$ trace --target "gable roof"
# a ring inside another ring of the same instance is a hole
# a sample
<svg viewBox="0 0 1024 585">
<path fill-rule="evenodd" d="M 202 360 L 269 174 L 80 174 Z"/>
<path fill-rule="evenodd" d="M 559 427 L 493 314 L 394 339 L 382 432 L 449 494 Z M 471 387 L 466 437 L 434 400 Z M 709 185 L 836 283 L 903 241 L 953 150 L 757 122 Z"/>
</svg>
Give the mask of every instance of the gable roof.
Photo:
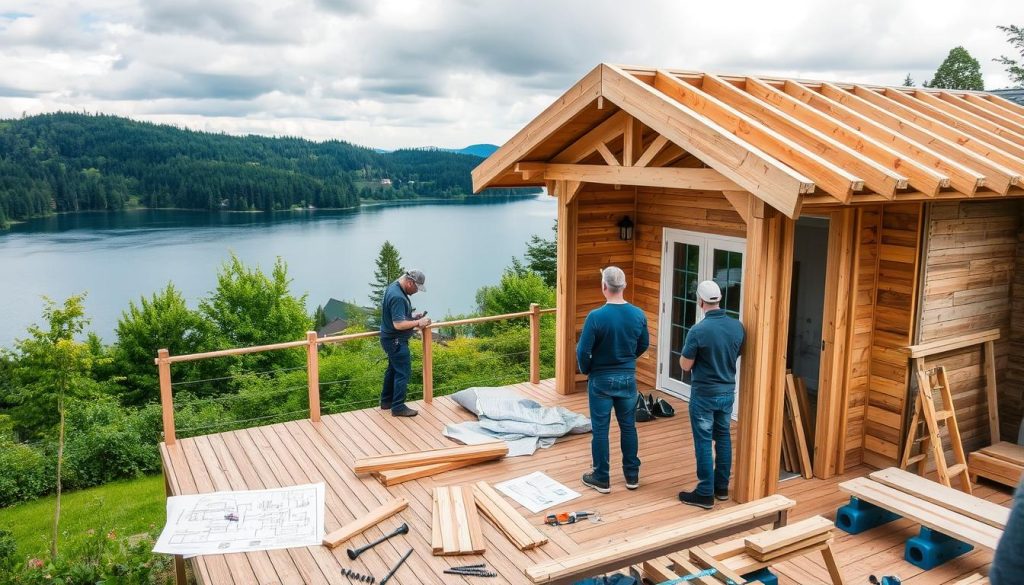
<svg viewBox="0 0 1024 585">
<path fill-rule="evenodd" d="M 492 187 L 543 185 L 556 179 L 683 188 L 748 191 L 789 216 L 795 216 L 804 202 L 843 204 L 896 199 L 957 198 L 1024 194 L 1024 107 L 989 93 L 878 86 L 753 76 L 720 76 L 708 73 L 600 64 L 473 171 L 474 191 Z"/>
</svg>

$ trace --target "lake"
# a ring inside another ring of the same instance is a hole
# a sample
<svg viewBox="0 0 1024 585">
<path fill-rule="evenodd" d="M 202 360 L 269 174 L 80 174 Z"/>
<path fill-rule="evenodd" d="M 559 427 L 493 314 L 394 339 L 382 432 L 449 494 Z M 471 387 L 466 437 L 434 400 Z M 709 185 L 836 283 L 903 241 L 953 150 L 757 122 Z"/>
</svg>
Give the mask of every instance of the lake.
<svg viewBox="0 0 1024 585">
<path fill-rule="evenodd" d="M 143 210 L 103 213 L 64 214 L 14 225 L 0 237 L 0 347 L 10 347 L 16 338 L 24 337 L 27 325 L 41 322 L 42 295 L 61 301 L 71 294 L 88 292 L 85 304 L 91 329 L 111 344 L 117 320 L 130 301 L 149 295 L 173 281 L 192 307 L 216 285 L 216 272 L 234 251 L 247 265 L 257 264 L 268 274 L 277 256 L 286 260 L 294 294 L 308 293 L 307 306 L 310 312 L 333 297 L 366 305 L 379 248 L 388 239 L 398 248 L 405 268 L 420 268 L 427 276 L 427 291 L 414 296 L 416 309 L 427 310 L 436 321 L 446 314 L 474 311 L 477 288 L 496 283 L 514 255 L 522 257 L 531 234 L 553 238 L 551 229 L 556 213 L 555 200 L 545 195 L 521 198 L 474 198 L 464 202 L 427 202 L 367 206 L 353 211 L 312 211 L 261 213 L 228 213 L 170 210 Z"/>
</svg>

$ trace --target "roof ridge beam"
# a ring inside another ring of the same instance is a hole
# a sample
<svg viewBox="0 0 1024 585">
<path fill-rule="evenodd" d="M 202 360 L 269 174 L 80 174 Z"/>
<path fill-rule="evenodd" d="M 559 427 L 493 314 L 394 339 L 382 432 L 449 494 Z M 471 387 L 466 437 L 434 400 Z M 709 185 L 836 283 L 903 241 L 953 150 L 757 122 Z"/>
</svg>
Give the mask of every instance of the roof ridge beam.
<svg viewBox="0 0 1024 585">
<path fill-rule="evenodd" d="M 670 99 L 653 88 L 612 65 L 603 65 L 601 94 L 620 107 L 628 106 L 628 111 L 647 126 L 717 170 L 726 177 L 791 218 L 799 215 L 801 195 L 812 191 L 815 185 L 803 175 L 785 166 L 760 149 L 735 136 L 714 122 Z"/>
<path fill-rule="evenodd" d="M 1010 120 L 1019 125 L 1024 125 L 1024 113 L 1018 113 L 1008 109 L 997 103 L 974 94 L 967 94 L 961 97 L 976 107 L 987 111 L 993 114 Z"/>
<path fill-rule="evenodd" d="M 866 186 L 873 191 L 889 198 L 893 197 L 897 189 L 905 189 L 908 184 L 907 178 L 885 167 L 871 159 L 835 140 L 787 113 L 782 111 L 712 74 L 705 74 L 701 88 L 705 92 L 757 119 L 771 129 L 829 160 L 833 160 L 863 179 Z"/>
<path fill-rule="evenodd" d="M 913 96 L 922 102 L 942 111 L 955 120 L 973 127 L 988 131 L 1020 146 L 1024 146 L 1024 136 L 1023 136 L 944 100 L 928 92 L 915 91 Z"/>
<path fill-rule="evenodd" d="M 757 78 L 749 77 L 745 80 L 747 92 L 825 133 L 854 150 L 888 168 L 901 171 L 906 174 L 910 186 L 920 191 L 934 196 L 941 188 L 950 186 L 950 178 L 913 158 L 905 155 L 842 121 L 812 107 L 808 104 Z"/>
<path fill-rule="evenodd" d="M 1024 134 L 1024 126 L 1014 120 L 1000 114 L 991 112 L 987 109 L 977 105 L 964 98 L 950 94 L 949 92 L 941 92 L 938 94 L 940 99 L 975 116 L 1002 127 L 1020 136 Z"/>
<path fill-rule="evenodd" d="M 707 117 L 736 136 L 758 147 L 779 161 L 812 179 L 819 188 L 844 203 L 849 201 L 854 191 L 863 189 L 863 181 L 749 116 L 736 110 L 727 104 L 663 70 L 658 70 L 654 84 L 656 89 L 686 107 Z"/>
<path fill-rule="evenodd" d="M 889 140 L 892 145 L 899 149 L 907 149 L 920 159 L 925 159 L 936 169 L 949 175 L 952 188 L 970 197 L 984 184 L 985 175 L 965 165 L 960 160 L 965 153 L 949 144 L 937 142 L 934 137 L 915 125 L 905 121 L 874 105 L 848 92 L 830 84 L 822 84 L 821 93 L 814 94 L 843 111 L 853 112 L 859 120 L 869 122 L 861 128 Z M 877 132 L 876 128 L 881 128 L 883 132 Z"/>
</svg>

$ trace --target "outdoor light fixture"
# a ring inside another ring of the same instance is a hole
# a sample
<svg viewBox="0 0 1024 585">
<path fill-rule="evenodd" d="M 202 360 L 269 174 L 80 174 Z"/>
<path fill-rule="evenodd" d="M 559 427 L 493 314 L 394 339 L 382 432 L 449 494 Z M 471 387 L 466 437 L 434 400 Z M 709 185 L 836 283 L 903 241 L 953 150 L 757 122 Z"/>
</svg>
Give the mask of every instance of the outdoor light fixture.
<svg viewBox="0 0 1024 585">
<path fill-rule="evenodd" d="M 625 241 L 629 241 L 633 239 L 634 225 L 633 221 L 631 220 L 629 216 L 624 216 L 618 223 L 617 225 L 619 229 L 619 239 Z"/>
</svg>

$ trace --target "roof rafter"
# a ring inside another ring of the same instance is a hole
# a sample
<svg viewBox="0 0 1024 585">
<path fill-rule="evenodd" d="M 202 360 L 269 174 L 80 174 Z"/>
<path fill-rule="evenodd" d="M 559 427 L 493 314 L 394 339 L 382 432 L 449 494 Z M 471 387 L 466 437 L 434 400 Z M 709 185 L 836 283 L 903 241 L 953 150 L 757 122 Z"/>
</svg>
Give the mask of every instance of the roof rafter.
<svg viewBox="0 0 1024 585">
<path fill-rule="evenodd" d="M 747 92 L 751 94 L 841 142 L 850 148 L 893 170 L 897 170 L 906 175 L 910 186 L 925 193 L 937 194 L 942 187 L 948 187 L 950 183 L 949 177 L 891 148 L 885 144 L 847 124 L 820 111 L 784 92 L 756 78 L 750 77 L 745 82 Z"/>
<path fill-rule="evenodd" d="M 701 89 L 749 115 L 780 134 L 824 157 L 834 160 L 852 173 L 863 179 L 866 186 L 877 193 L 890 197 L 894 196 L 896 189 L 905 189 L 908 184 L 907 178 L 900 174 L 896 173 L 827 136 L 816 129 L 760 100 L 756 97 L 713 75 L 707 74 L 703 78 Z"/>
<path fill-rule="evenodd" d="M 991 132 L 1019 146 L 1024 146 L 1024 136 L 1016 133 L 977 115 L 967 111 L 930 93 L 921 91 L 914 91 L 914 97 L 925 104 L 942 111 L 960 123 L 965 123 L 971 126 Z"/>
<path fill-rule="evenodd" d="M 622 135 L 624 130 L 624 121 L 630 116 L 624 110 L 620 110 L 599 125 L 588 132 L 569 146 L 557 154 L 552 160 L 558 163 L 577 163 L 596 151 L 598 144 L 604 144 Z"/>
<path fill-rule="evenodd" d="M 1024 106 L 1021 105 L 994 94 L 986 94 L 982 97 L 992 103 L 1002 107 L 1010 111 L 1018 114 L 1024 116 Z"/>
<path fill-rule="evenodd" d="M 603 65 L 603 95 L 620 107 L 627 103 L 631 113 L 647 126 L 696 156 L 744 189 L 752 193 L 791 218 L 799 215 L 800 195 L 812 191 L 815 185 L 802 174 L 783 165 L 760 149 L 733 135 L 711 120 L 671 100 L 667 100 L 653 88 L 613 65 Z"/>
<path fill-rule="evenodd" d="M 658 70 L 654 84 L 656 89 L 691 109 L 707 117 L 736 136 L 761 149 L 776 159 L 811 178 L 819 188 L 843 202 L 848 202 L 854 191 L 863 189 L 863 181 L 835 165 L 716 98 L 709 95 L 687 82 L 679 79 L 666 71 Z"/>
<path fill-rule="evenodd" d="M 1002 115 L 990 112 L 988 109 L 980 107 L 963 98 L 951 94 L 947 92 L 941 92 L 937 95 L 940 99 L 954 106 L 979 119 L 983 119 L 990 123 L 994 124 L 998 127 L 1004 127 L 1019 137 L 1024 141 L 1024 125 L 1020 124 L 1013 120 Z"/>
<path fill-rule="evenodd" d="M 983 109 L 991 113 L 1005 118 L 1019 125 L 1024 125 L 1024 113 L 1018 113 L 1005 108 L 998 104 L 974 94 L 964 94 L 963 99 L 978 108 Z"/>
</svg>

